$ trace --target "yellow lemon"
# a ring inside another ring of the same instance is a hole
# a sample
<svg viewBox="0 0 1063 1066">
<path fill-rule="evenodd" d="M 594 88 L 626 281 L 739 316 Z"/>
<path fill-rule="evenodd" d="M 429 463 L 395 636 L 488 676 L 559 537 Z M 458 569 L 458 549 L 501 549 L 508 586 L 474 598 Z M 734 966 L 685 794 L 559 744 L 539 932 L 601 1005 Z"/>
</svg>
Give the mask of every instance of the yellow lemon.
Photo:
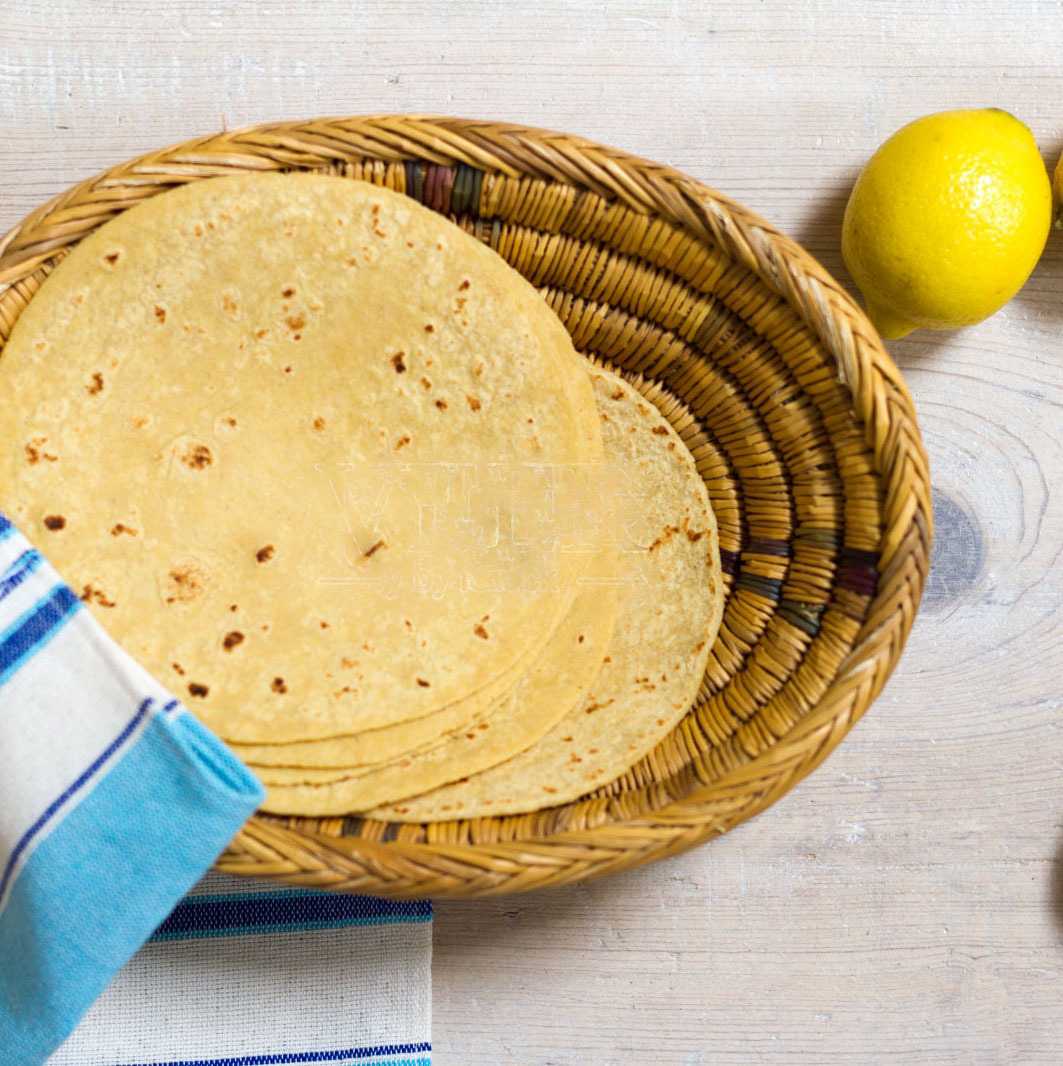
<svg viewBox="0 0 1063 1066">
<path fill-rule="evenodd" d="M 1063 229 L 1063 153 L 1061 153 L 1054 172 L 1053 183 L 1053 195 L 1055 215 L 1055 223 L 1057 228 Z"/>
<path fill-rule="evenodd" d="M 866 300 L 869 318 L 885 338 L 901 337 L 918 327 L 942 329 L 971 325 L 991 315 L 1013 297 L 1031 273 L 1044 248 L 1051 223 L 1052 193 L 1047 171 L 1030 130 L 1012 115 L 997 109 L 947 111 L 926 116 L 903 127 L 881 145 L 863 169 L 851 193 L 843 221 L 843 254 L 847 267 Z"/>
</svg>

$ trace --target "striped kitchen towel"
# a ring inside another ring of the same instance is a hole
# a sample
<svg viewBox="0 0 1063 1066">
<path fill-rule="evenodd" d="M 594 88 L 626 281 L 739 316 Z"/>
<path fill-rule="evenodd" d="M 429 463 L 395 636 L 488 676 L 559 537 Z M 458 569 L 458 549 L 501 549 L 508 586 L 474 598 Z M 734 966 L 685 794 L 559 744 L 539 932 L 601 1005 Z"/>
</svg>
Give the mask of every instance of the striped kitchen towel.
<svg viewBox="0 0 1063 1066">
<path fill-rule="evenodd" d="M 111 641 L 40 554 L 0 515 L 0 1066 L 178 1066 L 261 1066 L 290 1063 L 372 1066 L 429 1066 L 431 905 L 326 894 L 203 874 L 263 796 L 258 783 L 228 749 Z"/>
<path fill-rule="evenodd" d="M 428 901 L 390 902 L 369 897 L 324 894 L 211 873 L 182 901 L 100 997 L 65 1044 L 48 1061 L 48 1066 L 269 1066 L 276 1064 L 327 1064 L 331 1066 L 430 1066 L 430 1013 L 431 905 Z"/>
<path fill-rule="evenodd" d="M 113 977 L 211 865 L 263 797 L 263 788 L 240 761 L 106 635 L 56 572 L 4 516 L 0 514 L 0 1061 L 5 1066 L 38 1066 L 54 1051 Z"/>
</svg>

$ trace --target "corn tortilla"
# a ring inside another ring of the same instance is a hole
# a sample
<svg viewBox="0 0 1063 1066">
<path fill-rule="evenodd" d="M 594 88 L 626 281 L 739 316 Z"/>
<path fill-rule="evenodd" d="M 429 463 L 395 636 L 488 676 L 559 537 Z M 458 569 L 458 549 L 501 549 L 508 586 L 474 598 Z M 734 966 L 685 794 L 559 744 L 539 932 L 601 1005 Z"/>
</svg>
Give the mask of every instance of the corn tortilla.
<svg viewBox="0 0 1063 1066">
<path fill-rule="evenodd" d="M 365 183 L 312 174 L 248 174 L 195 182 L 144 201 L 93 232 L 56 268 L 18 320 L 0 362 L 0 505 L 53 562 L 107 630 L 210 727 L 229 740 L 269 743 L 344 735 L 423 717 L 464 699 L 486 707 L 545 643 L 571 604 L 589 558 L 549 542 L 554 519 L 529 506 L 516 522 L 511 488 L 495 478 L 499 471 L 587 463 L 601 452 L 591 389 L 565 330 L 527 282 L 482 244 L 409 198 Z"/>
<path fill-rule="evenodd" d="M 536 742 L 502 762 L 474 773 L 472 760 L 448 759 L 447 743 L 366 773 L 256 769 L 269 789 L 265 809 L 280 813 L 331 814 L 365 812 L 368 796 L 405 789 L 405 797 L 368 809 L 368 816 L 391 820 L 418 821 L 517 813 L 571 800 L 619 775 L 673 729 L 695 698 L 722 615 L 723 590 L 716 525 L 706 490 L 689 451 L 653 405 L 616 375 L 596 368 L 590 372 L 602 426 L 606 460 L 626 471 L 625 490 L 638 505 L 638 520 L 630 526 L 618 557 L 620 584 L 616 623 L 589 690 Z M 417 787 L 440 777 L 447 766 L 454 782 L 430 790 Z M 450 737 L 450 748 L 461 749 L 461 736 Z"/>
</svg>

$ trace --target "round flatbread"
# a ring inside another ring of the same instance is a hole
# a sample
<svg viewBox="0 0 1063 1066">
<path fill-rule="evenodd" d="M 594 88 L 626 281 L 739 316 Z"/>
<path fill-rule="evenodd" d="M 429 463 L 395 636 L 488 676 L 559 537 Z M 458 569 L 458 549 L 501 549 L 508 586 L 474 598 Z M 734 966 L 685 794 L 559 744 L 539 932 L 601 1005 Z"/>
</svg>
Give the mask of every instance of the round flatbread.
<svg viewBox="0 0 1063 1066">
<path fill-rule="evenodd" d="M 566 332 L 529 284 L 489 249 L 410 198 L 361 182 L 317 174 L 252 174 L 199 181 L 141 202 L 91 234 L 57 267 L 19 319 L 0 361 L 0 506 L 50 558 L 108 631 L 219 734 L 232 740 L 266 743 L 338 736 L 416 719 L 466 699 L 487 707 L 542 647 L 571 604 L 589 556 L 566 550 L 555 535 L 559 516 L 542 505 L 549 471 L 595 460 L 601 448 L 591 389 Z"/>
<path fill-rule="evenodd" d="M 723 612 L 723 590 L 716 525 L 704 483 L 687 448 L 652 404 L 618 376 L 593 368 L 591 374 L 602 427 L 607 468 L 624 474 L 616 479 L 623 520 L 618 556 L 619 598 L 616 622 L 590 689 L 538 740 L 515 755 L 478 773 L 454 759 L 450 772 L 465 779 L 419 794 L 416 786 L 436 776 L 446 756 L 446 743 L 369 773 L 337 774 L 329 771 L 257 770 L 269 789 L 265 808 L 279 813 L 334 814 L 363 810 L 378 784 L 391 793 L 404 788 L 408 797 L 368 810 L 369 816 L 390 820 L 419 821 L 518 813 L 571 800 L 619 775 L 656 745 L 680 720 L 695 698 Z"/>
<path fill-rule="evenodd" d="M 264 809 L 277 813 L 327 815 L 357 810 L 432 787 L 491 766 L 529 747 L 587 693 L 599 671 L 615 618 L 616 588 L 606 570 L 611 561 L 607 555 L 599 572 L 580 587 L 573 606 L 542 653 L 514 690 L 488 710 L 429 744 L 423 744 L 376 766 L 340 770 L 252 765 L 252 769 L 269 790 Z"/>
<path fill-rule="evenodd" d="M 433 778 L 449 780 L 448 764 L 460 774 L 475 772 L 525 748 L 545 732 L 588 690 L 600 667 L 600 655 L 611 634 L 617 609 L 616 554 L 614 544 L 602 543 L 578 589 L 573 606 L 528 669 L 507 673 L 508 686 L 488 707 L 478 707 L 468 698 L 425 717 L 345 737 L 267 745 L 232 744 L 233 751 L 266 781 L 282 783 L 303 779 L 302 770 L 318 769 L 362 772 L 376 766 L 404 761 L 407 768 L 415 764 L 410 759 L 445 740 L 450 749 L 444 759 L 437 753 L 431 761 Z"/>
</svg>

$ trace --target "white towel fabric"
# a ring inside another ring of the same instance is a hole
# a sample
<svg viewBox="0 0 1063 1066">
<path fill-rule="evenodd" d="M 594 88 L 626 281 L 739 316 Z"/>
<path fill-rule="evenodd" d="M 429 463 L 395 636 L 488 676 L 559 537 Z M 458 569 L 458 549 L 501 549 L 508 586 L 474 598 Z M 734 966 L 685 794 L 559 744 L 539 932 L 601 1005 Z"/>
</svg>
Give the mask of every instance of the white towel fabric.
<svg viewBox="0 0 1063 1066">
<path fill-rule="evenodd" d="M 430 1018 L 431 906 L 429 902 L 393 903 L 373 898 L 324 894 L 211 873 L 184 900 L 104 992 L 69 1039 L 48 1062 L 49 1066 L 260 1066 L 319 1063 L 331 1066 L 430 1066 Z"/>
</svg>

